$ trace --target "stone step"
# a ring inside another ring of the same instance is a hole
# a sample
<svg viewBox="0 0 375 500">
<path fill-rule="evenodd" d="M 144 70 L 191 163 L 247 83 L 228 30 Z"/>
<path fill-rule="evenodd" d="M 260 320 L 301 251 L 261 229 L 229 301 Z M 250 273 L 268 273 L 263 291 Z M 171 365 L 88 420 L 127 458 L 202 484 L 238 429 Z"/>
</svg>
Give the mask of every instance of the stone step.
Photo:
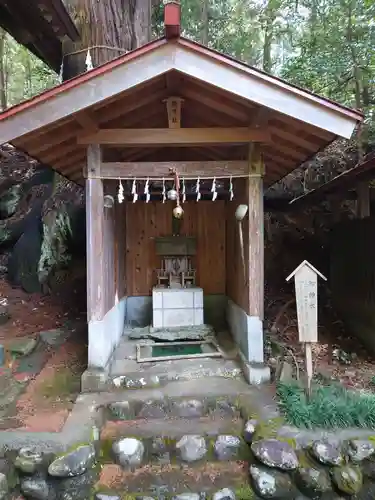
<svg viewBox="0 0 375 500">
<path fill-rule="evenodd" d="M 208 416 L 219 418 L 238 418 L 240 415 L 240 398 L 230 397 L 167 397 L 159 399 L 150 399 L 146 400 L 132 399 L 125 399 L 113 402 L 105 406 L 104 413 L 104 421 L 116 421 L 120 420 L 124 421 L 141 419 L 145 420 L 178 418 L 191 419 L 196 419 Z"/>
<path fill-rule="evenodd" d="M 138 467 L 147 463 L 193 465 L 205 462 L 247 460 L 250 455 L 250 450 L 243 438 L 243 423 L 241 419 L 214 419 L 206 417 L 199 419 L 190 420 L 184 419 L 165 419 L 141 420 L 121 422 L 109 422 L 101 429 L 99 447 L 102 460 L 107 463 L 112 462 L 121 463 L 121 456 L 125 460 L 125 465 L 130 463 L 126 457 L 131 457 L 135 459 L 134 465 Z"/>
<path fill-rule="evenodd" d="M 150 438 L 163 436 L 174 439 L 178 439 L 187 434 L 213 437 L 222 434 L 242 435 L 244 425 L 242 419 L 238 418 L 224 418 L 202 417 L 193 419 L 179 418 L 143 419 L 120 421 L 107 421 L 101 429 L 101 435 L 102 439 L 117 439 L 129 436 L 143 438 Z"/>
<path fill-rule="evenodd" d="M 117 361 L 106 383 L 106 390 L 143 389 L 150 389 L 158 387 L 163 387 L 171 382 L 178 381 L 186 381 L 204 379 L 218 377 L 222 379 L 230 379 L 244 381 L 242 370 L 238 360 L 221 358 L 201 358 L 197 359 L 192 359 L 168 361 L 161 361 L 153 363 L 143 363 L 142 369 L 135 371 L 138 366 L 130 366 L 126 369 Z M 129 365 L 132 363 L 136 365 L 138 363 L 127 360 Z M 121 366 L 119 369 L 117 365 Z"/>
<path fill-rule="evenodd" d="M 141 498 L 146 496 L 156 499 L 164 498 L 168 499 L 178 495 L 184 495 L 180 500 L 197 500 L 207 498 L 212 498 L 214 494 L 225 488 L 229 488 L 238 500 L 254 500 L 258 499 L 249 485 L 249 477 L 247 464 L 233 462 L 228 463 L 209 463 L 203 464 L 198 468 L 188 470 L 178 465 L 163 466 L 151 465 L 137 469 L 136 474 L 130 471 L 125 471 L 117 465 L 109 464 L 103 466 L 96 486 L 98 500 L 102 500 L 100 494 L 112 495 L 116 500 L 116 495 L 121 499 Z M 224 496 L 218 495 L 216 500 L 224 500 Z"/>
</svg>

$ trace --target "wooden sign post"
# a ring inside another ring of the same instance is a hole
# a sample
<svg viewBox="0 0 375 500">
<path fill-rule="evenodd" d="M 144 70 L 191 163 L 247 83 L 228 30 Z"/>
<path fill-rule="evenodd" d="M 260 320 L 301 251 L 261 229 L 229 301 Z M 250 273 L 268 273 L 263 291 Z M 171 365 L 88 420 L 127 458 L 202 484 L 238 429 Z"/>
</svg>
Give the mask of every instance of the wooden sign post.
<svg viewBox="0 0 375 500">
<path fill-rule="evenodd" d="M 326 281 L 326 277 L 311 265 L 308 261 L 304 260 L 286 279 L 287 282 L 294 276 L 297 311 L 299 341 L 304 343 L 305 347 L 305 353 L 307 377 L 307 392 L 309 397 L 311 394 L 311 385 L 313 374 L 312 351 L 312 343 L 318 342 L 318 320 L 317 281 L 319 276 Z"/>
</svg>

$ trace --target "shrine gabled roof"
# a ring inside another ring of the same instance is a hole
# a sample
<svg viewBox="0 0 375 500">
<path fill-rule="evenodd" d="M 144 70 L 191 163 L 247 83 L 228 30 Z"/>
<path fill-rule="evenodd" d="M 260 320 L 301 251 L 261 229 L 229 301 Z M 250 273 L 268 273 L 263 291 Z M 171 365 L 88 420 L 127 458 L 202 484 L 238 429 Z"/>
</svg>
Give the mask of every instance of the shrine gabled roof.
<svg viewBox="0 0 375 500">
<path fill-rule="evenodd" d="M 78 182 L 82 177 L 82 168 L 85 163 L 86 150 L 76 143 L 76 137 L 83 129 L 92 131 L 100 127 L 113 128 L 120 123 L 122 127 L 166 127 L 167 117 L 164 99 L 170 95 L 180 95 L 186 102 L 183 107 L 182 126 L 247 126 L 255 124 L 262 111 L 266 109 L 273 142 L 264 146 L 268 185 L 275 182 L 298 166 L 338 137 L 350 138 L 356 126 L 363 118 L 362 113 L 311 93 L 183 37 L 174 39 L 161 38 L 126 54 L 9 109 L 0 114 L 0 143 L 9 142 L 73 180 Z M 214 152 L 213 148 L 204 151 L 205 157 L 228 159 L 244 154 L 240 148 Z M 137 152 L 131 147 L 129 157 L 143 159 L 149 152 L 144 150 Z"/>
</svg>

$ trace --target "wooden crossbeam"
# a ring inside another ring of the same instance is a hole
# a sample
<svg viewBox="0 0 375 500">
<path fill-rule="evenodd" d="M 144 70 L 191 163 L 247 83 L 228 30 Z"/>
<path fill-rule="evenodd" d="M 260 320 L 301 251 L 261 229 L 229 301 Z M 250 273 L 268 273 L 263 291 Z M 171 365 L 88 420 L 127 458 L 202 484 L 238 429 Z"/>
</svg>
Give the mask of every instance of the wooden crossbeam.
<svg viewBox="0 0 375 500">
<path fill-rule="evenodd" d="M 169 129 L 163 128 L 141 129 L 102 129 L 93 134 L 79 135 L 77 139 L 78 144 L 83 144 L 87 145 L 92 144 L 114 145 L 137 146 L 152 146 L 159 145 L 168 147 L 175 146 L 190 146 L 206 144 L 216 145 L 225 144 L 237 144 L 253 142 L 270 142 L 270 135 L 267 129 L 242 127 L 224 128 L 215 127 L 213 128 L 191 128 Z"/>
<path fill-rule="evenodd" d="M 160 178 L 164 177 L 167 178 L 171 173 L 171 169 L 176 169 L 181 177 L 191 177 L 195 178 L 199 177 L 204 178 L 239 176 L 248 176 L 248 161 L 176 161 L 166 162 L 103 162 L 98 177 L 105 179 L 111 179 L 140 177 L 149 177 L 150 181 L 154 177 Z"/>
</svg>

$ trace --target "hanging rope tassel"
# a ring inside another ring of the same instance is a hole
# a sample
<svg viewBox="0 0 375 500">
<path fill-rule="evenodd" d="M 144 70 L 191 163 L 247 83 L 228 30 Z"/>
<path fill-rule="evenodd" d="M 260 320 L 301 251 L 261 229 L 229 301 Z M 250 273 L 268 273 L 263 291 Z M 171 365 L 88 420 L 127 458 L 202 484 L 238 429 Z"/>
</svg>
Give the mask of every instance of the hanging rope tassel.
<svg viewBox="0 0 375 500">
<path fill-rule="evenodd" d="M 145 184 L 144 193 L 146 196 L 146 202 L 147 204 L 150 200 L 149 185 L 149 179 L 147 179 Z"/>
<path fill-rule="evenodd" d="M 162 200 L 164 204 L 166 201 L 166 193 L 165 180 L 163 177 L 162 182 Z"/>
<path fill-rule="evenodd" d="M 136 183 L 136 179 L 133 180 L 133 181 L 131 193 L 133 194 L 133 203 L 135 203 L 138 199 L 137 188 Z"/>
<path fill-rule="evenodd" d="M 214 178 L 212 184 L 211 190 L 212 194 L 212 201 L 215 201 L 217 197 L 216 184 L 216 178 Z"/>
<path fill-rule="evenodd" d="M 89 71 L 93 69 L 93 64 L 90 49 L 88 49 L 85 62 L 86 66 L 86 71 Z"/>
<path fill-rule="evenodd" d="M 182 182 L 182 203 L 185 203 L 186 201 L 186 190 L 185 181 L 183 177 Z"/>
<path fill-rule="evenodd" d="M 63 57 L 60 68 L 59 75 L 58 80 L 59 78 L 59 83 L 63 83 L 63 79 L 64 63 L 64 59 Z"/>
<path fill-rule="evenodd" d="M 232 180 L 232 176 L 231 175 L 229 185 L 229 189 L 230 201 L 233 201 L 234 197 L 233 184 Z"/>
<path fill-rule="evenodd" d="M 199 176 L 196 183 L 196 187 L 195 190 L 197 195 L 196 200 L 197 201 L 199 201 L 201 199 L 200 186 L 200 179 Z"/>
<path fill-rule="evenodd" d="M 124 189 L 122 184 L 121 179 L 119 179 L 118 196 L 118 200 L 119 204 L 122 204 L 124 200 Z"/>
</svg>

